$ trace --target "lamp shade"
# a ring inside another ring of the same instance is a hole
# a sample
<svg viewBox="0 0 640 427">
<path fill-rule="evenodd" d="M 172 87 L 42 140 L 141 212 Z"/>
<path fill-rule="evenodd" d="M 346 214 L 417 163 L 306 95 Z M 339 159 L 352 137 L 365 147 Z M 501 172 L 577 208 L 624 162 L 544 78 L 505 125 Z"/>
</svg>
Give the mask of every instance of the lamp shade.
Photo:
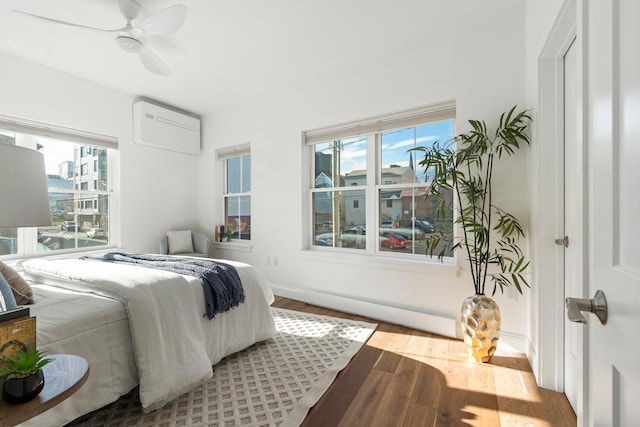
<svg viewBox="0 0 640 427">
<path fill-rule="evenodd" d="M 0 143 L 0 227 L 30 227 L 51 225 L 51 216 L 43 153 L 22 147 Z"/>
</svg>

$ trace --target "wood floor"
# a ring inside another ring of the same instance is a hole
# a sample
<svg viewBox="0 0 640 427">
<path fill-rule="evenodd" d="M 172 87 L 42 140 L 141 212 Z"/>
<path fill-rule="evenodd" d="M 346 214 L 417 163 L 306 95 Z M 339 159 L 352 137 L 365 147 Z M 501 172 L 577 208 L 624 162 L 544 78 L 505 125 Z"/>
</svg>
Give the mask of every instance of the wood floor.
<svg viewBox="0 0 640 427">
<path fill-rule="evenodd" d="M 523 354 L 499 353 L 488 365 L 469 361 L 463 342 L 400 326 L 330 310 L 276 296 L 275 307 L 378 323 L 378 327 L 367 343 L 338 376 L 333 384 L 321 399 L 310 411 L 302 426 L 342 426 L 346 427 L 367 426 L 551 426 L 555 427 L 576 426 L 576 417 L 564 395 L 537 387 L 527 359 Z"/>
</svg>

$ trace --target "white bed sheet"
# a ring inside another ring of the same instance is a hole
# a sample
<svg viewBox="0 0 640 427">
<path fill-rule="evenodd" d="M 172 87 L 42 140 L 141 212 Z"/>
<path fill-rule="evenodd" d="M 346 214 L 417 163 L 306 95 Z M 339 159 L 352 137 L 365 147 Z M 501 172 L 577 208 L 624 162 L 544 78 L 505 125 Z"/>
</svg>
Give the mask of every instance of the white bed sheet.
<svg viewBox="0 0 640 427">
<path fill-rule="evenodd" d="M 120 302 L 97 296 L 93 294 L 71 291 L 52 286 L 34 285 L 36 303 L 32 308 L 32 314 L 37 315 L 38 348 L 52 352 L 78 354 L 90 360 L 91 372 L 89 380 L 76 394 L 60 405 L 24 424 L 26 425 L 61 425 L 93 410 L 108 404 L 137 385 L 137 372 L 131 348 L 131 337 L 124 307 Z M 202 317 L 201 324 L 204 332 L 207 355 L 213 366 L 226 356 L 241 350 L 255 343 L 272 337 L 276 331 L 270 307 L 274 297 L 270 286 L 259 271 L 247 264 L 225 260 L 218 260 L 233 265 L 237 269 L 245 291 L 245 303 L 228 312 L 219 314 L 212 320 Z M 191 286 L 199 289 L 196 309 L 204 315 L 204 293 L 198 278 L 184 276 Z M 52 279 L 49 284 L 57 285 Z"/>
<path fill-rule="evenodd" d="M 77 292 L 40 284 L 30 283 L 34 292 L 35 304 L 29 306 L 31 315 L 36 317 L 37 348 L 52 354 L 76 354 L 90 361 L 90 374 L 86 382 L 79 391 L 60 404 L 23 424 L 25 426 L 60 426 L 94 410 L 98 409 L 118 399 L 136 386 L 138 375 L 132 351 L 128 319 L 123 305 L 117 301 L 91 294 Z"/>
</svg>

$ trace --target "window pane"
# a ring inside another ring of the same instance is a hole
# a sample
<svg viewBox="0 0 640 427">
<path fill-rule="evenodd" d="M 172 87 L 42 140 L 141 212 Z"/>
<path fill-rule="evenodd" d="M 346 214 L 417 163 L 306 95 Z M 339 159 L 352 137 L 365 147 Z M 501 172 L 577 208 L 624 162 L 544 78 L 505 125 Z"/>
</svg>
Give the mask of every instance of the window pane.
<svg viewBox="0 0 640 427">
<path fill-rule="evenodd" d="M 381 151 L 382 155 L 381 170 L 382 173 L 381 184 L 390 184 L 411 183 L 416 182 L 415 165 L 413 161 L 413 153 L 406 151 L 416 146 L 416 141 L 415 128 L 398 130 L 382 133 L 381 137 L 382 147 Z"/>
<path fill-rule="evenodd" d="M 238 157 L 233 157 L 226 160 L 227 182 L 227 187 L 225 191 L 226 194 L 232 194 L 251 191 L 251 156 L 249 155 Z"/>
<path fill-rule="evenodd" d="M 339 199 L 333 196 L 338 193 L 330 192 L 313 192 L 312 199 L 314 223 L 313 235 L 314 237 L 314 245 L 319 246 L 327 246 L 336 247 L 336 243 L 334 225 L 339 228 L 341 222 L 338 214 L 338 221 L 333 220 L 333 214 L 340 211 L 339 207 L 334 208 L 334 204 L 339 203 Z"/>
<path fill-rule="evenodd" d="M 16 254 L 18 250 L 17 228 L 12 227 L 10 228 L 0 228 L 0 256 L 5 255 Z"/>
<path fill-rule="evenodd" d="M 227 186 L 226 193 L 241 193 L 241 157 L 234 157 L 227 159 Z"/>
<path fill-rule="evenodd" d="M 225 224 L 226 230 L 232 231 L 232 238 L 246 240 L 250 240 L 251 236 L 251 200 L 250 196 L 230 196 L 225 198 Z"/>
<path fill-rule="evenodd" d="M 83 248 L 107 245 L 109 241 L 109 195 L 76 195 L 65 193 L 49 193 L 52 216 L 52 227 L 38 227 L 38 252 L 44 252 L 53 250 Z"/>
<path fill-rule="evenodd" d="M 380 230 L 380 251 L 401 251 L 416 254 L 424 254 L 426 249 L 426 239 L 436 231 L 440 231 L 450 237 L 453 231 L 453 218 L 452 214 L 445 219 L 437 222 L 433 221 L 437 200 L 430 196 L 426 197 L 426 187 L 382 189 L 379 192 Z M 445 202 L 450 205 L 451 199 L 451 191 L 443 193 Z M 444 255 L 453 256 L 450 251 Z M 402 242 L 403 237 L 407 242 Z"/>
<path fill-rule="evenodd" d="M 424 189 L 402 188 L 398 188 L 390 190 L 381 189 L 379 193 L 380 217 L 380 251 L 400 251 L 408 253 L 414 253 L 424 244 L 425 232 L 412 220 L 416 214 L 416 209 L 423 212 L 426 201 L 424 194 Z"/>
<path fill-rule="evenodd" d="M 241 157 L 242 181 L 242 192 L 251 192 L 251 158 L 250 154 L 245 156 Z"/>
<path fill-rule="evenodd" d="M 313 233 L 315 246 L 347 247 L 359 249 L 365 249 L 366 245 L 365 226 L 366 211 L 365 210 L 365 190 L 354 190 L 350 191 L 314 192 L 312 199 L 314 214 L 314 228 Z"/>
<path fill-rule="evenodd" d="M 425 171 L 416 165 L 422 158 L 415 158 L 416 153 L 407 150 L 421 146 L 430 146 L 437 141 L 443 142 L 450 141 L 453 137 L 454 121 L 446 121 L 405 129 L 383 132 L 381 137 L 382 151 L 382 159 L 381 163 L 382 171 L 382 184 L 391 184 L 409 182 L 427 182 Z"/>
<path fill-rule="evenodd" d="M 314 147 L 315 151 L 314 158 L 315 184 L 315 188 L 328 188 L 358 185 L 366 185 L 366 146 L 367 140 L 366 136 L 359 136 L 357 137 L 316 144 Z"/>
</svg>

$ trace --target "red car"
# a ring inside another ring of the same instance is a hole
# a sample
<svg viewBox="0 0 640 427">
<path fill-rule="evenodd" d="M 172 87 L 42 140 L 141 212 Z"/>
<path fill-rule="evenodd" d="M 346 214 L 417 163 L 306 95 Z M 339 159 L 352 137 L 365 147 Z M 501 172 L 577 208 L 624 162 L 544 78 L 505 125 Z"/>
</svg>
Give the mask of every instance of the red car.
<svg viewBox="0 0 640 427">
<path fill-rule="evenodd" d="M 403 236 L 398 234 L 392 233 L 382 233 L 380 239 L 380 243 L 383 248 L 387 247 L 391 249 L 405 249 L 408 245 L 408 240 Z"/>
</svg>

